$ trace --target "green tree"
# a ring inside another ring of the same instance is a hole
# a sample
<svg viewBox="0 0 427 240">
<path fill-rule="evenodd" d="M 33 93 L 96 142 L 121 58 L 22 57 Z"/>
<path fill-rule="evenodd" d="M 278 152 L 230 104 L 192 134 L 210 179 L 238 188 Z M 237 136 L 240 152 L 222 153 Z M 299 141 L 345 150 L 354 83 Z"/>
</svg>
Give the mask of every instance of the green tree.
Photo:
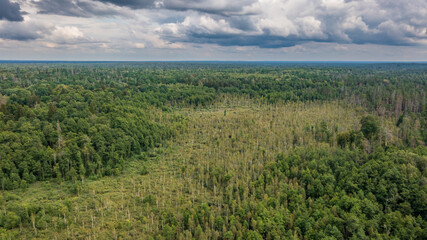
<svg viewBox="0 0 427 240">
<path fill-rule="evenodd" d="M 380 130 L 380 124 L 378 119 L 371 115 L 367 115 L 367 116 L 362 117 L 360 121 L 361 126 L 361 130 L 365 137 L 369 139 L 372 139 L 377 136 Z"/>
</svg>

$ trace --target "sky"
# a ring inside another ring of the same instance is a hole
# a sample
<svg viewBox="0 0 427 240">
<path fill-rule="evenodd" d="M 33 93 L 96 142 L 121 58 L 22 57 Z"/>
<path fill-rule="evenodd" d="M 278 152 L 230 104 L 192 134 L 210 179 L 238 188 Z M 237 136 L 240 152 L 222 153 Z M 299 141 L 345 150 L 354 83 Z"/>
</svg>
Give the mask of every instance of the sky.
<svg viewBox="0 0 427 240">
<path fill-rule="evenodd" d="M 215 60 L 238 61 L 427 61 L 427 0 L 0 0 L 0 60 L 64 60 L 95 61 L 186 61 L 198 60 L 205 61 Z"/>
</svg>

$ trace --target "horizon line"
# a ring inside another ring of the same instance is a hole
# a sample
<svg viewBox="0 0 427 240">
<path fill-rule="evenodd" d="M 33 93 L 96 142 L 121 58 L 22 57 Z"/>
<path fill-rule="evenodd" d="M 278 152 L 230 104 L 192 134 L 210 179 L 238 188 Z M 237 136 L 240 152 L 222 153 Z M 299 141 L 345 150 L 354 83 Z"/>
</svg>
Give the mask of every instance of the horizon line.
<svg viewBox="0 0 427 240">
<path fill-rule="evenodd" d="M 0 63 L 427 63 L 427 60 L 421 60 L 423 61 L 415 60 L 371 60 L 367 61 L 361 60 L 285 60 L 281 61 L 267 60 L 0 60 Z"/>
</svg>

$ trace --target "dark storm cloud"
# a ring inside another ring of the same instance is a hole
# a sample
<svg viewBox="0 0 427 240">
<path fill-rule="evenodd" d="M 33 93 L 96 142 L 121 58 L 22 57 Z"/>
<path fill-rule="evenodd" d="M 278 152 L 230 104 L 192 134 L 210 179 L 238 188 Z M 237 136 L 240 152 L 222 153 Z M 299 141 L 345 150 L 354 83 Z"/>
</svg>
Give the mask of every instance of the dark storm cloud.
<svg viewBox="0 0 427 240">
<path fill-rule="evenodd" d="M 0 0 L 0 20 L 17 21 L 23 21 L 22 13 L 20 7 L 21 6 L 17 3 L 13 3 L 8 0 Z"/>
<path fill-rule="evenodd" d="M 109 12 L 107 9 L 109 5 L 113 5 L 121 7 L 126 7 L 130 9 L 166 9 L 180 11 L 185 11 L 190 10 L 221 15 L 225 15 L 248 14 L 242 12 L 242 9 L 252 3 L 256 2 L 256 0 L 244 0 L 233 2 L 234 1 L 219 0 L 214 3 L 208 0 L 129 0 L 42 0 L 33 2 L 39 9 L 41 14 L 53 14 L 69 16 L 83 17 L 111 15 L 117 14 L 118 13 L 113 11 Z M 100 10 L 100 5 L 95 3 L 100 3 L 104 5 L 104 9 Z"/>
<path fill-rule="evenodd" d="M 249 36 L 218 34 L 220 35 L 205 35 L 196 33 L 191 35 L 183 41 L 194 43 L 204 44 L 208 43 L 209 44 L 217 44 L 221 46 L 257 46 L 261 48 L 274 48 L 291 47 L 302 43 L 303 41 L 300 39 L 294 40 L 291 38 L 286 38 L 274 36 L 267 38 L 262 38 L 258 36 Z"/>
<path fill-rule="evenodd" d="M 83 0 L 43 0 L 39 1 L 33 1 L 33 3 L 39 10 L 39 14 L 51 14 L 67 16 L 82 17 L 110 16 L 119 15 L 121 14 L 118 11 L 102 4 L 93 1 Z"/>
<path fill-rule="evenodd" d="M 256 26 L 252 21 L 248 21 L 248 18 L 245 16 L 235 16 L 228 18 L 230 26 L 233 28 L 235 28 L 246 32 L 247 31 L 252 31 L 256 30 Z"/>
<path fill-rule="evenodd" d="M 139 9 L 153 7 L 154 5 L 155 0 L 94 0 L 100 2 L 113 4 L 119 6 L 123 7 L 127 7 L 135 9 Z"/>
<path fill-rule="evenodd" d="M 7 22 L 9 23 L 4 23 L 0 25 L 0 39 L 14 40 L 21 41 L 26 41 L 33 40 L 41 38 L 50 33 L 52 29 L 48 27 L 34 23 L 16 22 Z"/>
<path fill-rule="evenodd" d="M 242 0 L 238 1 L 222 0 L 213 1 L 209 0 L 164 0 L 162 1 L 158 1 L 159 5 L 167 9 L 182 11 L 190 10 L 208 13 L 226 16 L 239 15 L 246 15 L 255 14 L 252 12 L 245 12 L 244 8 L 258 1 L 256 0 Z"/>
<path fill-rule="evenodd" d="M 244 7 L 256 2 L 256 0 L 242 0 L 238 1 L 222 0 L 218 0 L 214 1 L 210 0 L 94 0 L 100 2 L 113 4 L 117 6 L 126 7 L 133 9 L 156 8 L 160 8 L 172 10 L 183 11 L 191 10 L 215 14 L 224 15 L 231 15 L 238 14 L 242 11 Z"/>
<path fill-rule="evenodd" d="M 290 47 L 307 42 L 311 42 L 315 41 L 320 42 L 328 42 L 328 40 L 316 39 L 308 37 L 303 37 L 296 35 L 291 35 L 284 37 L 271 34 L 268 30 L 261 34 L 255 34 L 251 35 L 247 34 L 241 34 L 241 32 L 229 32 L 225 31 L 219 32 L 196 27 L 187 29 L 184 34 L 180 34 L 181 37 L 174 37 L 173 34 L 168 34 L 168 32 L 164 32 L 168 40 L 172 42 L 182 42 L 202 44 L 216 44 L 222 46 L 256 46 L 262 48 L 275 48 Z M 248 29 L 248 26 L 243 26 L 243 29 Z"/>
<path fill-rule="evenodd" d="M 164 37 L 172 42 L 183 42 L 203 44 L 216 44 L 222 46 L 257 46 L 261 48 L 274 48 L 289 47 L 310 42 L 332 42 L 346 44 L 346 43 L 365 44 L 393 45 L 398 46 L 403 46 L 420 45 L 419 40 L 426 39 L 426 37 L 420 37 L 413 33 L 409 32 L 402 32 L 402 30 L 397 27 L 393 30 L 386 29 L 375 33 L 368 33 L 358 29 L 352 29 L 343 31 L 343 34 L 348 38 L 345 38 L 332 32 L 326 32 L 324 37 L 313 37 L 303 36 L 299 34 L 293 34 L 285 36 L 281 36 L 273 33 L 270 29 L 263 29 L 262 33 L 256 34 L 235 33 L 213 32 L 208 32 L 198 31 L 201 29 L 188 29 L 185 31 L 179 33 L 180 37 L 176 37 L 165 34 Z M 236 27 L 236 25 L 230 24 L 230 26 Z M 243 26 L 243 30 L 247 28 L 247 26 Z"/>
</svg>

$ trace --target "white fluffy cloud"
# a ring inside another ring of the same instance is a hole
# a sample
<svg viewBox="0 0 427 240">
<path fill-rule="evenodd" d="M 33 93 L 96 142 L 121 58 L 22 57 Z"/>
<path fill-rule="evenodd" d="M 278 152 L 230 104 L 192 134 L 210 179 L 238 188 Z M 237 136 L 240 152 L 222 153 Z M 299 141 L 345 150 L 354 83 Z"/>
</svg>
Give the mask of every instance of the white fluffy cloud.
<svg viewBox="0 0 427 240">
<path fill-rule="evenodd" d="M 81 31 L 81 30 L 74 26 L 66 26 L 64 27 L 56 27 L 54 31 L 52 32 L 51 39 L 56 42 L 59 43 L 64 44 L 75 43 L 85 41 L 87 41 L 87 39 Z"/>
</svg>

